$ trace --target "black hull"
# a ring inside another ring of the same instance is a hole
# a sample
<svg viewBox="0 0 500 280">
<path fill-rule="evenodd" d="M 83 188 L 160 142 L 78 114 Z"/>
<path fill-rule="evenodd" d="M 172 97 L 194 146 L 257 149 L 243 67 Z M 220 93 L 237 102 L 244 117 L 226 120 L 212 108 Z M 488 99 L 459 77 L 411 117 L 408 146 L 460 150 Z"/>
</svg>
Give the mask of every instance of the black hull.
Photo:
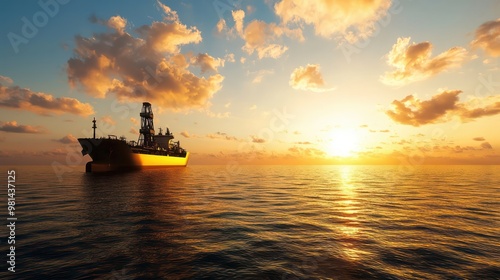
<svg viewBox="0 0 500 280">
<path fill-rule="evenodd" d="M 101 138 L 97 139 L 89 138 L 79 138 L 78 140 L 82 148 L 82 156 L 87 154 L 94 160 L 86 164 L 86 172 L 114 171 L 137 170 L 147 167 L 164 166 L 186 166 L 189 154 L 185 152 L 179 153 L 169 152 L 165 150 L 158 150 L 136 146 L 131 146 L 122 140 L 110 138 Z"/>
</svg>

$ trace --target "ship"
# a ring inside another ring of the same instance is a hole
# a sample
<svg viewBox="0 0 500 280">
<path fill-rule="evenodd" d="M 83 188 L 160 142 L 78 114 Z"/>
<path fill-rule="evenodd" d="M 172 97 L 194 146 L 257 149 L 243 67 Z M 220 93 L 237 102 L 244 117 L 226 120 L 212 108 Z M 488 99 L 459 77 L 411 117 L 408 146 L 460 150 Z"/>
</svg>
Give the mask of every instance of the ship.
<svg viewBox="0 0 500 280">
<path fill-rule="evenodd" d="M 118 137 L 114 135 L 96 138 L 96 129 L 97 127 L 95 117 L 93 120 L 93 138 L 77 138 L 82 148 L 82 156 L 89 155 L 93 161 L 87 162 L 85 169 L 87 172 L 103 172 L 114 171 L 137 170 L 153 167 L 186 167 L 189 157 L 189 152 L 182 148 L 179 141 L 174 141 L 174 136 L 167 127 L 163 135 L 161 127 L 158 134 L 155 132 L 153 120 L 154 116 L 150 102 L 144 102 L 140 113 L 141 121 L 141 125 L 139 137 L 137 141 L 129 141 L 124 137 Z"/>
</svg>

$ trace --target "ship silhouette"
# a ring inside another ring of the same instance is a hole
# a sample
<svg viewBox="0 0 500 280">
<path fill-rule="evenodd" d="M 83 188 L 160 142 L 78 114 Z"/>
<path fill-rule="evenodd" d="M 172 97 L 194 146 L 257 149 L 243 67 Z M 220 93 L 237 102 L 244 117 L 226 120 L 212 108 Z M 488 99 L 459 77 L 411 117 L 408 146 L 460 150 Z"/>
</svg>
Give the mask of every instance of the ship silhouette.
<svg viewBox="0 0 500 280">
<path fill-rule="evenodd" d="M 154 116 L 150 102 L 144 102 L 140 113 L 141 121 L 141 125 L 138 141 L 128 141 L 123 137 L 118 138 L 114 135 L 109 135 L 105 137 L 96 138 L 96 119 L 93 120 L 93 138 L 79 138 L 78 140 L 82 148 L 82 155 L 88 155 L 93 159 L 86 164 L 86 172 L 101 172 L 112 171 L 133 170 L 151 167 L 186 166 L 189 158 L 189 152 L 182 148 L 179 141 L 174 141 L 174 137 L 167 127 L 165 134 L 163 134 L 161 128 L 158 134 L 155 133 L 153 120 Z"/>
</svg>

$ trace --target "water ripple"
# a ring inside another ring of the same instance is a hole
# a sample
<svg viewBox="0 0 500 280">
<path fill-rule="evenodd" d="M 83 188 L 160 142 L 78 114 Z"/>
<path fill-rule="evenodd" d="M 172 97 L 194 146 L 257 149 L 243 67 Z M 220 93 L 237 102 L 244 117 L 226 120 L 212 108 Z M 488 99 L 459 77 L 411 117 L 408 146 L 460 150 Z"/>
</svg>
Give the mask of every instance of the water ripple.
<svg viewBox="0 0 500 280">
<path fill-rule="evenodd" d="M 500 279 L 500 239 L 499 233 L 500 214 L 500 166 L 451 166 L 417 167 L 411 173 L 398 171 L 398 166 L 242 166 L 239 174 L 229 173 L 225 166 L 191 166 L 182 169 L 151 170 L 119 174 L 99 175 L 76 172 L 70 174 L 60 183 L 49 167 L 32 167 L 18 174 L 30 174 L 29 178 L 20 176 L 16 194 L 19 198 L 18 260 L 16 278 L 83 279 L 380 279 Z M 2 279 L 10 275 L 0 272 Z"/>
</svg>

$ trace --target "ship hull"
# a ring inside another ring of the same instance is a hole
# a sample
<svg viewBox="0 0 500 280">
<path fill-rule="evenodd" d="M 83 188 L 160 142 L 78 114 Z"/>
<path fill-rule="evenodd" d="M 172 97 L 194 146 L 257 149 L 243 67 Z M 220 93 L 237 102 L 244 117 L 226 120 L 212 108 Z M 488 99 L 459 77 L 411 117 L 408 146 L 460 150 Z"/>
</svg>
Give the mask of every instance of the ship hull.
<svg viewBox="0 0 500 280">
<path fill-rule="evenodd" d="M 87 154 L 94 160 L 86 164 L 86 172 L 99 172 L 116 171 L 133 170 L 156 167 L 172 167 L 176 166 L 183 167 L 187 165 L 189 158 L 189 152 L 179 155 L 172 155 L 152 150 L 147 150 L 138 148 L 128 145 L 125 141 L 117 139 L 110 139 L 102 138 L 98 139 L 88 138 L 79 138 L 78 140 L 82 148 L 82 156 Z"/>
</svg>

